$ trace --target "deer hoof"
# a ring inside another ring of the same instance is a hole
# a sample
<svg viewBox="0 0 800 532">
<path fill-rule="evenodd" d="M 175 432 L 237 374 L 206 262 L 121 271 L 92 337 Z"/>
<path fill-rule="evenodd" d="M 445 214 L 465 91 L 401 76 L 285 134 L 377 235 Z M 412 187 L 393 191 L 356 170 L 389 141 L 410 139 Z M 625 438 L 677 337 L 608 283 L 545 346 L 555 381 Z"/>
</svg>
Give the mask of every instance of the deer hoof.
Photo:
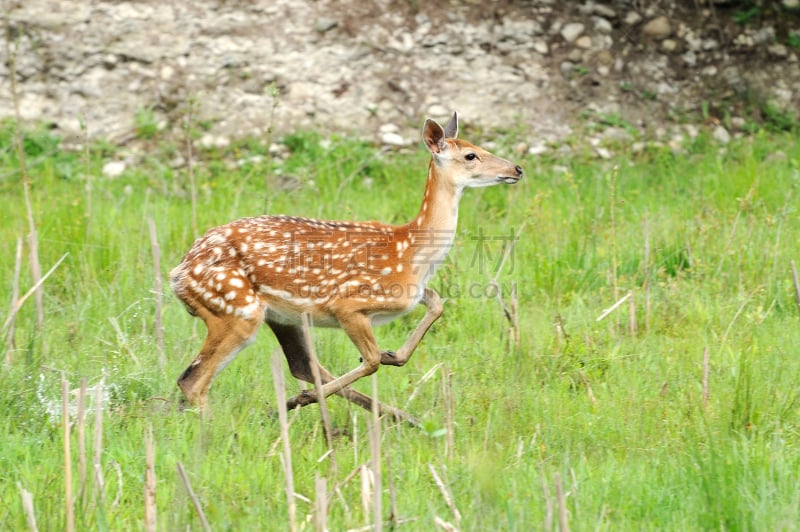
<svg viewBox="0 0 800 532">
<path fill-rule="evenodd" d="M 395 351 L 390 350 L 386 350 L 381 353 L 381 364 L 386 365 L 397 365 L 397 360 Z"/>
</svg>

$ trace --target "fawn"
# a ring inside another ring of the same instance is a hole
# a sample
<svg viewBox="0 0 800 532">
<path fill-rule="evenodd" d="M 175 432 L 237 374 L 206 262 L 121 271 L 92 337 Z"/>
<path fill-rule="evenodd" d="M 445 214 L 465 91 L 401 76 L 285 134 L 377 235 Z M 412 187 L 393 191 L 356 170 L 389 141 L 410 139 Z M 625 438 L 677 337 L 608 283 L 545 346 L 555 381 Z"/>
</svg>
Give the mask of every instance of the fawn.
<svg viewBox="0 0 800 532">
<path fill-rule="evenodd" d="M 523 168 L 458 138 L 458 119 L 455 113 L 444 128 L 430 118 L 425 121 L 421 137 L 431 155 L 425 191 L 419 213 L 409 224 L 396 226 L 375 222 L 329 221 L 285 216 L 264 216 L 244 218 L 211 229 L 194 243 L 179 265 L 170 272 L 171 288 L 193 316 L 198 316 L 207 324 L 207 338 L 198 355 L 177 381 L 188 401 L 203 410 L 212 380 L 245 347 L 253 342 L 263 321 L 267 323 L 279 341 L 294 377 L 313 384 L 311 360 L 302 327 L 302 316 L 305 312 L 314 326 L 343 328 L 361 355 L 361 365 L 337 378 L 318 364 L 324 397 L 336 393 L 365 408 L 372 408 L 372 398 L 349 387 L 354 381 L 374 373 L 380 365 L 404 366 L 431 325 L 440 317 L 444 308 L 439 295 L 427 286 L 438 264 L 445 259 L 455 236 L 459 201 L 465 188 L 517 183 L 523 176 Z M 371 328 L 408 313 L 421 302 L 427 311 L 408 339 L 397 351 L 380 351 Z M 306 390 L 286 402 L 289 409 L 317 401 L 315 390 Z M 379 403 L 382 413 L 413 422 L 406 413 Z"/>
</svg>

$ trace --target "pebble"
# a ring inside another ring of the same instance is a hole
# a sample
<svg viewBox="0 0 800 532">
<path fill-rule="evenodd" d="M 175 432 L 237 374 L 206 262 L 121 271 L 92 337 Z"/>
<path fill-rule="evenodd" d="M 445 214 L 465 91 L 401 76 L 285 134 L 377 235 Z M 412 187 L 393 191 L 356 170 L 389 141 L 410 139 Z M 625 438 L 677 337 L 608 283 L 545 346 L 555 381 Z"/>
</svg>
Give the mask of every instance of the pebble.
<svg viewBox="0 0 800 532">
<path fill-rule="evenodd" d="M 675 52 L 678 48 L 678 42 L 673 39 L 664 39 L 661 44 L 661 48 L 666 52 L 670 53 Z"/>
<path fill-rule="evenodd" d="M 574 22 L 565 24 L 561 30 L 560 33 L 566 42 L 571 43 L 573 42 L 584 32 L 585 26 L 581 23 Z"/>
<path fill-rule="evenodd" d="M 392 146 L 404 146 L 408 144 L 404 138 L 400 134 L 393 132 L 386 132 L 381 135 L 381 143 L 385 145 Z"/>
<path fill-rule="evenodd" d="M 730 134 L 726 128 L 721 125 L 717 125 L 713 130 L 712 137 L 717 141 L 722 144 L 727 144 L 730 142 L 731 138 Z"/>
<path fill-rule="evenodd" d="M 545 153 L 548 151 L 548 147 L 543 144 L 534 144 L 528 148 L 527 153 L 531 155 L 537 156 Z"/>
<path fill-rule="evenodd" d="M 448 117 L 451 115 L 451 111 L 446 107 L 442 105 L 438 104 L 434 104 L 429 106 L 427 110 L 427 114 L 435 118 L 439 118 Z"/>
<path fill-rule="evenodd" d="M 102 173 L 105 177 L 114 178 L 119 176 L 125 171 L 127 166 L 124 161 L 108 161 L 103 165 L 102 169 Z"/>
<path fill-rule="evenodd" d="M 542 55 L 547 55 L 549 51 L 549 47 L 546 41 L 538 39 L 533 41 L 532 46 L 534 50 L 538 53 Z"/>
<path fill-rule="evenodd" d="M 316 21 L 314 27 L 317 32 L 321 33 L 325 33 L 333 29 L 338 25 L 338 21 L 334 19 L 326 17 L 319 17 Z"/>
<path fill-rule="evenodd" d="M 637 24 L 642 21 L 643 17 L 639 13 L 635 11 L 629 11 L 626 15 L 623 21 L 627 26 L 633 26 Z"/>
<path fill-rule="evenodd" d="M 646 23 L 642 28 L 642 32 L 644 36 L 659 40 L 667 37 L 673 32 L 668 18 L 664 16 L 659 16 Z"/>
<path fill-rule="evenodd" d="M 611 23 L 608 19 L 600 17 L 594 17 L 594 26 L 595 30 L 601 33 L 609 34 L 613 31 L 613 27 Z"/>
</svg>

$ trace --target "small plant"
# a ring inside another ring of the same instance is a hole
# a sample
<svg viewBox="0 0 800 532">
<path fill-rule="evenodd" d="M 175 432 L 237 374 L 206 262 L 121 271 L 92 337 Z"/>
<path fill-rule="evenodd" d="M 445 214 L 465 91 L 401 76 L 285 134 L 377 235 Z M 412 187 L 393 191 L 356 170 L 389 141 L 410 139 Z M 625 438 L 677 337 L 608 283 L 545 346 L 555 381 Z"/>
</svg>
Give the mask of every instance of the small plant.
<svg viewBox="0 0 800 532">
<path fill-rule="evenodd" d="M 579 76 L 583 76 L 587 75 L 590 71 L 586 66 L 580 64 L 575 66 L 573 70 L 574 73 Z"/>
<path fill-rule="evenodd" d="M 740 25 L 744 25 L 760 14 L 760 8 L 757 6 L 751 6 L 748 8 L 743 10 L 739 10 L 734 13 L 733 18 L 734 22 Z"/>
<path fill-rule="evenodd" d="M 786 43 L 788 46 L 796 49 L 800 49 L 800 32 L 791 32 L 787 38 Z"/>
<path fill-rule="evenodd" d="M 793 131 L 797 129 L 799 125 L 797 119 L 789 110 L 785 110 L 780 108 L 772 102 L 768 102 L 763 105 L 762 110 L 765 124 L 772 129 L 779 131 Z"/>
<path fill-rule="evenodd" d="M 137 110 L 134 118 L 135 124 L 135 131 L 138 138 L 148 140 L 155 137 L 159 130 L 158 118 L 152 108 L 146 107 Z"/>
</svg>

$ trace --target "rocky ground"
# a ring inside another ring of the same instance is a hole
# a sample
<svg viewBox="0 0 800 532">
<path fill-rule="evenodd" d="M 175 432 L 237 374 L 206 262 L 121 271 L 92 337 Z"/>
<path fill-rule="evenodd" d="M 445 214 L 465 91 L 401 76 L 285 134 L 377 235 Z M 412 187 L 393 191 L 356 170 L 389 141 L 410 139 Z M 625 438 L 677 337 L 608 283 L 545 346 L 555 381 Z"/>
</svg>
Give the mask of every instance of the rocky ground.
<svg viewBox="0 0 800 532">
<path fill-rule="evenodd" d="M 132 142 L 144 120 L 164 129 L 179 129 L 191 109 L 193 119 L 209 127 L 201 142 L 207 145 L 224 145 L 236 136 L 309 128 L 350 133 L 396 145 L 417 142 L 417 129 L 424 116 L 442 118 L 455 109 L 470 126 L 519 130 L 520 148 L 540 152 L 574 133 L 576 126 L 592 120 L 607 124 L 611 135 L 625 139 L 640 132 L 667 140 L 687 130 L 691 134 L 710 123 L 716 137 L 723 142 L 753 120 L 791 120 L 800 105 L 800 9 L 796 0 L 753 3 L 700 0 L 561 2 L 554 0 L 482 2 L 471 0 L 435 3 L 380 0 L 198 0 L 191 2 L 68 0 L 5 1 L 10 39 L 0 70 L 0 116 L 13 115 L 8 55 L 15 57 L 21 115 L 28 121 L 44 121 L 68 139 L 81 139 L 83 122 L 90 134 L 118 143 Z M 603 138 L 593 138 L 599 150 Z"/>
</svg>

